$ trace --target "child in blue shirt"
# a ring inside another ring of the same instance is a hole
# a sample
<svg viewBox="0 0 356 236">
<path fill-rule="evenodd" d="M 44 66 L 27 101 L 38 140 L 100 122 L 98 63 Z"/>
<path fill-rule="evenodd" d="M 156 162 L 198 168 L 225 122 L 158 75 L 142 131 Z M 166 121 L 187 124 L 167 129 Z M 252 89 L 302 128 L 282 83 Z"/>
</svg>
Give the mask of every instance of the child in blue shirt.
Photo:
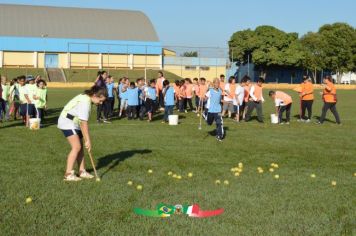
<svg viewBox="0 0 356 236">
<path fill-rule="evenodd" d="M 132 82 L 131 81 L 130 86 L 127 90 L 127 103 L 128 105 L 127 110 L 127 114 L 128 120 L 133 120 L 131 119 L 136 118 L 137 110 L 139 103 L 139 99 L 138 88 L 136 87 L 134 82 Z"/>
<path fill-rule="evenodd" d="M 216 126 L 216 138 L 218 141 L 222 141 L 224 137 L 223 120 L 221 114 L 221 110 L 222 92 L 220 88 L 220 81 L 217 77 L 213 82 L 213 87 L 210 87 L 205 95 L 207 100 L 207 105 L 208 113 L 206 117 L 207 124 L 211 126 L 215 120 Z"/>
<path fill-rule="evenodd" d="M 154 113 L 156 105 L 157 94 L 156 87 L 156 81 L 157 80 L 153 79 L 151 80 L 150 81 L 150 86 L 145 88 L 145 103 L 146 109 L 148 116 L 148 122 L 151 122 L 152 120 L 152 114 Z"/>
<path fill-rule="evenodd" d="M 113 81 L 113 77 L 110 75 L 109 75 L 106 80 L 106 86 L 108 94 L 108 96 L 105 102 L 103 103 L 105 104 L 104 115 L 105 120 L 108 120 L 113 116 L 113 109 L 115 100 L 114 95 L 115 89 L 115 85 Z"/>
<path fill-rule="evenodd" d="M 119 118 L 121 118 L 123 112 L 126 111 L 127 107 L 127 89 L 129 86 L 129 79 L 124 77 L 121 81 L 121 82 L 118 87 L 119 95 L 120 99 L 120 103 Z"/>
<path fill-rule="evenodd" d="M 163 83 L 164 89 L 163 94 L 165 107 L 164 112 L 164 118 L 162 122 L 163 123 L 169 122 L 168 121 L 168 116 L 173 114 L 173 110 L 175 105 L 175 92 L 173 87 L 169 86 L 169 81 L 167 80 L 166 79 Z"/>
</svg>

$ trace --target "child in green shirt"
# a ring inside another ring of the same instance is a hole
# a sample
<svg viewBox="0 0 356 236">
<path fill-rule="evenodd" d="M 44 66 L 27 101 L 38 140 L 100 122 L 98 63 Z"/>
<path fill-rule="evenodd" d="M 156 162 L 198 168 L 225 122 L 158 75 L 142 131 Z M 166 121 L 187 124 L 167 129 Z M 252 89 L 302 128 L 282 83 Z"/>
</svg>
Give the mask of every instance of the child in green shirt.
<svg viewBox="0 0 356 236">
<path fill-rule="evenodd" d="M 34 95 L 33 96 L 34 101 L 36 110 L 38 114 L 37 115 L 41 120 L 42 121 L 43 121 L 44 115 L 44 111 L 47 107 L 47 93 L 46 82 L 43 80 L 41 79 L 37 81 L 37 89 Z"/>
</svg>

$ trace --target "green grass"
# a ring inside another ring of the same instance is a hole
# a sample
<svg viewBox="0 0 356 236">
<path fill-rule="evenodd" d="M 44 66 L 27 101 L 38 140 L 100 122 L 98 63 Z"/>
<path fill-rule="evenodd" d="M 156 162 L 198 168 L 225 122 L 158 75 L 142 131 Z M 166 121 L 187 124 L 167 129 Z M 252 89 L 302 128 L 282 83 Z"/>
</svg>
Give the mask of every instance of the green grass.
<svg viewBox="0 0 356 236">
<path fill-rule="evenodd" d="M 64 183 L 62 179 L 69 147 L 55 123 L 61 106 L 81 90 L 70 90 L 50 89 L 49 94 L 49 116 L 43 129 L 33 132 L 14 122 L 0 124 L 0 159 L 1 163 L 0 186 L 0 235 L 233 235 L 356 235 L 356 177 L 352 177 L 356 169 L 355 133 L 356 129 L 356 111 L 354 107 L 355 91 L 339 91 L 338 109 L 344 125 L 339 126 L 327 121 L 323 126 L 297 123 L 294 117 L 290 126 L 270 125 L 268 117 L 274 107 L 269 99 L 263 106 L 267 123 L 262 125 L 255 122 L 238 124 L 226 119 L 224 121 L 228 137 L 220 144 L 208 133 L 215 128 L 204 125 L 202 130 L 198 131 L 198 118 L 192 114 L 184 114 L 180 125 L 175 127 L 161 124 L 159 120 L 152 123 L 136 121 L 116 120 L 110 125 L 95 124 L 95 108 L 90 123 L 93 145 L 93 152 L 102 182 L 84 181 L 77 183 Z M 170 218 L 161 219 L 138 216 L 132 212 L 135 207 L 153 209 L 160 202 L 170 204 L 190 204 L 197 203 L 204 209 L 224 208 L 226 213 L 217 217 L 204 219 L 190 218 L 184 215 L 174 215 Z M 229 170 L 240 162 L 245 165 L 241 177 L 234 177 Z M 167 176 L 168 170 L 183 175 L 182 181 Z M 267 171 L 271 162 L 279 163 L 279 168 L 272 174 Z M 128 179 L 143 186 L 143 191 L 137 191 L 134 186 L 127 186 Z M 316 99 L 313 114 L 320 115 L 321 101 Z M 228 186 L 214 184 L 216 179 L 231 181 Z M 296 102 L 293 107 L 293 115 L 298 114 L 298 106 Z M 258 165 L 266 170 L 262 175 L 257 173 Z M 31 204 L 25 204 L 25 199 L 30 196 L 34 199 Z M 188 172 L 195 173 L 192 179 L 185 178 Z M 277 172 L 280 176 L 279 180 L 272 178 Z M 330 186 L 333 180 L 337 181 L 336 187 Z M 312 173 L 317 174 L 315 179 L 309 178 Z M 149 175 L 147 169 L 153 169 L 154 173 Z M 87 165 L 90 170 L 89 160 Z"/>
</svg>

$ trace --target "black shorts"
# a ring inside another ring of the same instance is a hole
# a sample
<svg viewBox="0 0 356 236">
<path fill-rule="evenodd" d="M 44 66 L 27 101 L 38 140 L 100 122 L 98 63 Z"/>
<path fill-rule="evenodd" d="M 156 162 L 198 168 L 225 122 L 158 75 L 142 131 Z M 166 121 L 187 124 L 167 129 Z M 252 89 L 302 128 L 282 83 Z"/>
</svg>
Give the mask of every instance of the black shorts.
<svg viewBox="0 0 356 236">
<path fill-rule="evenodd" d="M 31 117 L 35 117 L 36 115 L 36 109 L 34 104 L 21 104 L 20 107 L 20 115 L 23 116 L 29 115 Z"/>
<path fill-rule="evenodd" d="M 83 134 L 82 134 L 81 130 L 74 129 L 72 130 L 68 129 L 70 130 L 61 130 L 66 138 L 74 135 L 78 135 L 81 140 L 83 138 Z"/>
<path fill-rule="evenodd" d="M 145 102 L 145 105 L 147 112 L 151 113 L 155 111 L 154 110 L 156 106 L 156 100 L 154 100 L 147 98 Z"/>
</svg>

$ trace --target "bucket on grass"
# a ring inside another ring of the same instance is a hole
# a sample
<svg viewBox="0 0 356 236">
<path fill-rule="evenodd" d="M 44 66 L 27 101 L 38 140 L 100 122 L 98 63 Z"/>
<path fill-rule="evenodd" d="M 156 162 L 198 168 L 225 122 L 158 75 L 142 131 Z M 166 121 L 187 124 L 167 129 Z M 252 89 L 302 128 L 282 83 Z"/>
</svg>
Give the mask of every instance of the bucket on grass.
<svg viewBox="0 0 356 236">
<path fill-rule="evenodd" d="M 168 119 L 169 121 L 169 125 L 178 125 L 178 119 L 179 121 L 178 116 L 179 115 L 169 115 Z"/>
<path fill-rule="evenodd" d="M 40 129 L 41 119 L 39 118 L 33 118 L 29 119 L 29 126 L 30 130 L 38 130 Z"/>
<path fill-rule="evenodd" d="M 278 124 L 279 123 L 278 116 L 275 114 L 271 114 L 271 123 L 274 124 Z"/>
</svg>

